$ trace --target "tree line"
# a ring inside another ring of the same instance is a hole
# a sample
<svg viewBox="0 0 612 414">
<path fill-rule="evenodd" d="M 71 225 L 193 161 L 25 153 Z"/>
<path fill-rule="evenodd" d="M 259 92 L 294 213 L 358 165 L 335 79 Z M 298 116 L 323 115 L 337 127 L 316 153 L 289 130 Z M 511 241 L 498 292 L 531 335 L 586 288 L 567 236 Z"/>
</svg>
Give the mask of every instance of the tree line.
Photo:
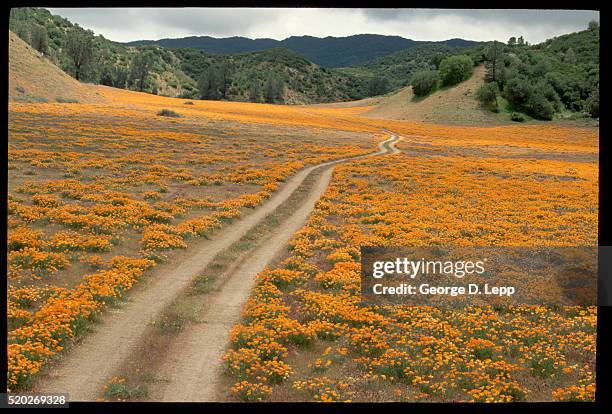
<svg viewBox="0 0 612 414">
<path fill-rule="evenodd" d="M 211 64 L 202 71 L 198 80 L 198 91 L 200 99 L 211 100 L 224 100 L 229 99 L 230 90 L 234 81 L 235 69 L 231 63 L 225 62 Z M 270 71 L 263 82 L 256 77 L 250 80 L 250 86 L 247 93 L 250 102 L 283 103 L 285 99 L 286 89 L 286 84 L 279 74 Z"/>
<path fill-rule="evenodd" d="M 431 63 L 436 69 L 415 72 L 411 79 L 411 85 L 415 96 L 420 97 L 426 96 L 434 91 L 439 87 L 455 85 L 469 78 L 472 74 L 475 63 L 471 57 L 467 55 L 461 55 L 449 56 L 441 54 L 436 54 L 431 58 Z"/>
<path fill-rule="evenodd" d="M 597 22 L 590 22 L 587 30 L 548 41 L 542 48 L 534 48 L 521 38 L 511 37 L 506 44 L 499 42 L 493 42 L 486 51 L 485 58 L 486 75 L 484 85 L 477 91 L 477 97 L 487 107 L 495 112 L 499 111 L 499 98 L 504 98 L 510 110 L 525 113 L 536 119 L 551 120 L 556 114 L 566 111 L 588 114 L 593 117 L 599 117 L 599 56 L 593 45 L 599 45 L 599 26 Z M 513 120 L 521 121 L 525 119 L 519 114 L 513 113 Z M 578 56 L 577 49 L 582 56 Z"/>
<path fill-rule="evenodd" d="M 413 74 L 410 82 L 415 96 L 420 97 L 426 96 L 442 86 L 454 85 L 470 77 L 475 63 L 484 63 L 486 69 L 485 82 L 476 93 L 477 98 L 489 109 L 495 112 L 500 110 L 500 99 L 512 114 L 512 119 L 518 121 L 525 120 L 520 113 L 524 113 L 536 119 L 551 120 L 558 113 L 566 112 L 587 114 L 593 117 L 599 117 L 599 26 L 597 22 L 591 22 L 585 31 L 562 36 L 548 41 L 542 45 L 532 46 L 522 36 L 510 38 L 507 43 L 493 41 L 484 49 L 473 49 L 471 56 L 465 55 L 447 56 L 440 54 L 433 56 L 430 63 L 436 69 L 419 71 Z"/>
</svg>

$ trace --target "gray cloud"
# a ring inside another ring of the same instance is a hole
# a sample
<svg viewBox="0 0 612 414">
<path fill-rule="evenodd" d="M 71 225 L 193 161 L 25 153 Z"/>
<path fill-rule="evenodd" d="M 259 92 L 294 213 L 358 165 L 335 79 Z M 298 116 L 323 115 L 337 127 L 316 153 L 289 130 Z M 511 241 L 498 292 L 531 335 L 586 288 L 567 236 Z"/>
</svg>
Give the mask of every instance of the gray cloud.
<svg viewBox="0 0 612 414">
<path fill-rule="evenodd" d="M 322 9 L 232 8 L 73 8 L 69 9 L 51 8 L 51 12 L 62 16 L 112 40 L 123 41 L 204 35 L 217 37 L 244 36 L 254 38 L 267 37 L 281 39 L 294 35 L 333 36 L 344 36 L 361 33 L 374 33 L 401 36 L 418 40 L 441 40 L 457 37 L 475 40 L 505 40 L 514 35 L 522 35 L 533 44 L 551 37 L 585 28 L 588 22 L 593 19 L 599 20 L 599 13 L 595 11 L 557 10 L 495 10 L 441 9 Z"/>
<path fill-rule="evenodd" d="M 163 37 L 177 37 L 189 35 L 207 35 L 221 37 L 247 34 L 249 28 L 262 21 L 276 20 L 279 15 L 279 11 L 259 9 L 248 9 L 238 12 L 234 9 L 184 8 L 74 8 L 68 9 L 50 8 L 51 12 L 62 16 L 84 27 L 89 28 L 113 40 L 122 41 L 145 39 L 157 39 Z"/>
<path fill-rule="evenodd" d="M 585 10 L 534 10 L 490 9 L 379 9 L 361 9 L 363 14 L 374 19 L 385 21 L 394 20 L 410 21 L 416 19 L 431 19 L 440 16 L 449 17 L 454 16 L 473 23 L 479 23 L 490 21 L 503 25 L 526 25 L 537 24 L 575 27 L 589 21 L 594 18 L 599 19 L 598 12 Z"/>
</svg>

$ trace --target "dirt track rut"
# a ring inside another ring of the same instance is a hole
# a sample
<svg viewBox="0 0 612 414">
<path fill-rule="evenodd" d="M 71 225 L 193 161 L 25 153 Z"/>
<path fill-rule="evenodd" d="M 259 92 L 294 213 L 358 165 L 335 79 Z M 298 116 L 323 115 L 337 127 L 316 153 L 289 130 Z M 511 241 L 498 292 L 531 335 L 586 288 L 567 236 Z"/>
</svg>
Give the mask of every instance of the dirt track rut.
<svg viewBox="0 0 612 414">
<path fill-rule="evenodd" d="M 379 151 L 368 155 L 338 160 L 309 167 L 297 173 L 274 195 L 250 214 L 225 227 L 219 234 L 194 246 L 190 255 L 170 271 L 163 274 L 152 273 L 145 287 L 133 290 L 125 304 L 118 309 L 104 314 L 88 335 L 34 384 L 35 392 L 55 392 L 68 393 L 71 401 L 94 401 L 99 397 L 105 384 L 112 375 L 121 368 L 142 339 L 149 325 L 214 257 L 237 241 L 285 201 L 314 169 L 325 168 L 305 201 L 296 212 L 280 225 L 273 235 L 253 254 L 253 258 L 235 272 L 214 299 L 210 314 L 203 317 L 204 323 L 197 325 L 181 343 L 182 349 L 179 354 L 168 354 L 168 363 L 163 365 L 170 381 L 163 390 L 152 390 L 151 396 L 160 395 L 162 401 L 209 401 L 213 398 L 216 374 L 220 365 L 220 358 L 227 342 L 229 329 L 237 320 L 250 291 L 255 276 L 303 224 L 329 183 L 334 165 L 348 160 L 399 152 L 393 145 L 399 138 L 395 135 L 379 144 Z"/>
</svg>

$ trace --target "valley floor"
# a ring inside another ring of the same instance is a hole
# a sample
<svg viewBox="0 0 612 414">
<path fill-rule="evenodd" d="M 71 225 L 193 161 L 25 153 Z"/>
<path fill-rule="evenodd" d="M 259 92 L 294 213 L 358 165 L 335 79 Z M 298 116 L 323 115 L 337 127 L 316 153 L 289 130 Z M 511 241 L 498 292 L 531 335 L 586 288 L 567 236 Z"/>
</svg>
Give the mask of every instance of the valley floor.
<svg viewBox="0 0 612 414">
<path fill-rule="evenodd" d="M 374 117 L 376 109 L 362 107 L 282 106 L 173 99 L 95 86 L 104 103 L 9 103 L 9 201 L 8 232 L 9 378 L 11 389 L 69 390 L 74 399 L 138 400 L 407 401 L 507 401 L 594 400 L 596 307 L 545 308 L 537 307 L 442 309 L 400 306 L 381 308 L 359 306 L 359 245 L 597 245 L 598 130 L 557 124 L 458 126 Z M 403 140 L 380 148 L 387 156 L 370 156 L 378 144 L 396 133 Z M 177 119 L 156 115 L 164 108 L 178 113 Z"/>
</svg>

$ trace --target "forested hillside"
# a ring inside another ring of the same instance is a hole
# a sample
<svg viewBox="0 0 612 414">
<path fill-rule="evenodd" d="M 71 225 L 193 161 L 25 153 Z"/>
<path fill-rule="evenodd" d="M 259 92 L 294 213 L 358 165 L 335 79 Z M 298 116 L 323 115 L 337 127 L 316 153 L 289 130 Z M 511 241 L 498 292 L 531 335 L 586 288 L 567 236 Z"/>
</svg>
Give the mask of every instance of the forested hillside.
<svg viewBox="0 0 612 414">
<path fill-rule="evenodd" d="M 560 36 L 532 46 L 527 45 L 520 39 L 511 38 L 507 44 L 493 43 L 483 53 L 487 68 L 486 84 L 479 93 L 481 100 L 494 111 L 504 110 L 524 113 L 534 118 L 546 120 L 561 117 L 574 117 L 587 114 L 593 117 L 599 117 L 599 25 L 593 21 L 587 30 Z M 517 120 L 521 121 L 521 115 L 516 115 Z"/>
<path fill-rule="evenodd" d="M 126 89 L 138 90 L 170 96 L 178 96 L 195 88 L 195 81 L 180 71 L 180 63 L 171 51 L 158 46 L 127 47 L 111 41 L 79 26 L 42 8 L 12 8 L 8 28 L 45 56 L 63 70 L 78 80 Z"/>
<path fill-rule="evenodd" d="M 417 42 L 396 36 L 358 35 L 340 38 L 291 37 L 284 40 L 234 38 L 220 39 L 197 37 L 166 40 L 170 47 L 186 45 L 190 48 L 168 48 L 145 41 L 127 45 L 108 40 L 42 8 L 13 8 L 10 16 L 9 29 L 68 74 L 81 81 L 175 97 L 295 104 L 304 104 L 354 100 L 384 94 L 412 84 L 416 94 L 423 97 L 440 86 L 450 87 L 457 82 L 446 82 L 439 72 L 442 62 L 471 62 L 476 65 L 485 63 L 487 70 L 486 84 L 476 94 L 485 107 L 496 112 L 508 112 L 515 121 L 525 120 L 524 116 L 547 120 L 558 117 L 599 116 L 599 26 L 594 23 L 587 30 L 558 37 L 536 45 L 530 45 L 520 37 L 510 39 L 507 44 L 496 42 L 480 43 L 456 39 L 440 42 Z M 223 53 L 250 48 L 262 50 L 239 53 Z M 468 78 L 472 70 L 461 69 L 464 73 L 459 80 Z M 362 64 L 332 69 L 326 67 L 349 65 L 352 61 Z M 202 47 L 211 48 L 212 53 L 197 49 Z M 447 60 L 453 56 L 465 56 L 457 60 Z"/>
<path fill-rule="evenodd" d="M 367 80 L 321 68 L 293 51 L 277 48 L 257 52 L 228 55 L 210 55 L 194 49 L 171 50 L 157 45 L 129 46 L 110 41 L 41 8 L 12 8 L 9 28 L 20 37 L 67 73 L 79 80 L 88 82 L 164 95 L 191 98 L 222 99 L 244 101 L 286 103 L 312 103 L 353 100 L 367 96 Z"/>
<path fill-rule="evenodd" d="M 281 48 L 276 48 L 263 51 L 228 55 L 210 55 L 194 49 L 178 49 L 174 52 L 181 62 L 181 70 L 198 81 L 199 96 L 206 99 L 248 100 L 254 102 L 312 103 L 342 101 L 359 99 L 367 95 L 367 81 L 320 67 L 295 52 Z"/>
<path fill-rule="evenodd" d="M 147 40 L 125 43 L 129 45 L 149 45 L 154 44 L 172 49 L 185 48 L 191 48 L 200 50 L 210 54 L 229 54 L 269 49 L 282 47 L 304 55 L 308 59 L 318 65 L 328 68 L 334 68 L 351 66 L 363 64 L 371 60 L 403 50 L 427 44 L 455 47 L 466 47 L 478 43 L 462 39 L 451 39 L 439 42 L 430 42 L 416 41 L 396 36 L 390 36 L 370 34 L 361 34 L 344 37 L 330 37 L 321 38 L 310 36 L 292 36 L 280 41 L 272 39 L 250 39 L 242 37 L 216 38 L 205 36 L 196 36 L 173 39 Z"/>
<path fill-rule="evenodd" d="M 477 54 L 483 47 L 484 43 L 478 43 L 470 47 L 460 46 L 452 46 L 436 43 L 426 43 L 421 45 L 370 61 L 362 65 L 338 69 L 344 73 L 364 78 L 378 77 L 386 79 L 389 85 L 389 89 L 397 89 L 409 85 L 412 75 L 416 72 L 422 70 L 435 70 L 443 58 L 464 53 L 470 53 Z"/>
</svg>

